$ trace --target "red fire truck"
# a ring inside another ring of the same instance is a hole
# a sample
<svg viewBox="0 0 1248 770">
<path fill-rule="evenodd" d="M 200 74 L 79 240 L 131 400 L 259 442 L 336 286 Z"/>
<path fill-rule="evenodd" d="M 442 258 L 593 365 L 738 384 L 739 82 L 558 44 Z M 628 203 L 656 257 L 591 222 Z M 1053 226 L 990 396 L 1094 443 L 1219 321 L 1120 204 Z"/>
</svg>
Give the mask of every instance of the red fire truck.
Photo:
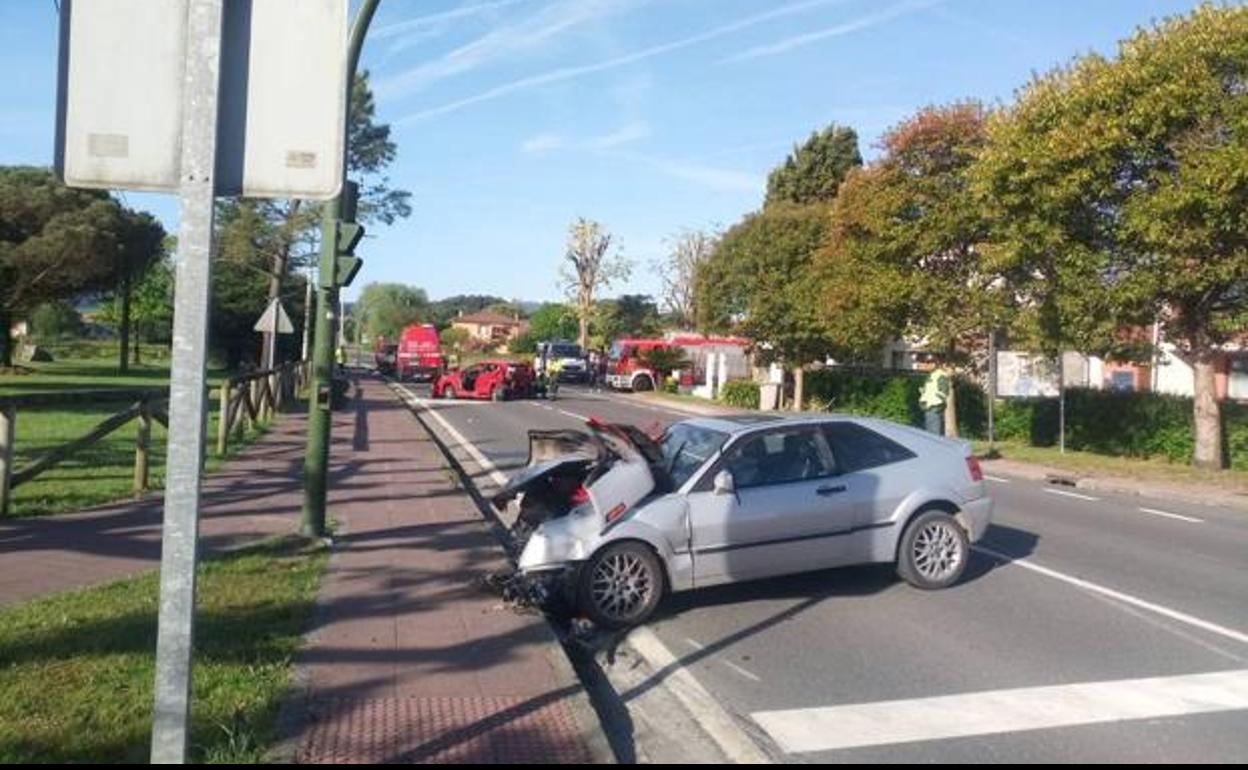
<svg viewBox="0 0 1248 770">
<path fill-rule="evenodd" d="M 662 374 L 652 370 L 646 362 L 648 352 L 657 348 L 671 348 L 680 350 L 691 367 L 684 374 L 689 384 L 695 384 L 705 379 L 707 356 L 711 353 L 726 354 L 729 378 L 747 377 L 749 373 L 749 361 L 747 353 L 747 340 L 735 337 L 707 337 L 699 335 L 676 335 L 666 338 L 626 338 L 618 340 L 610 347 L 606 380 L 610 387 L 623 390 L 646 391 L 655 389 L 661 382 Z"/>
<path fill-rule="evenodd" d="M 394 368 L 396 377 L 401 380 L 435 380 L 445 370 L 445 364 L 436 327 L 431 324 L 412 324 L 402 330 L 395 355 Z"/>
</svg>

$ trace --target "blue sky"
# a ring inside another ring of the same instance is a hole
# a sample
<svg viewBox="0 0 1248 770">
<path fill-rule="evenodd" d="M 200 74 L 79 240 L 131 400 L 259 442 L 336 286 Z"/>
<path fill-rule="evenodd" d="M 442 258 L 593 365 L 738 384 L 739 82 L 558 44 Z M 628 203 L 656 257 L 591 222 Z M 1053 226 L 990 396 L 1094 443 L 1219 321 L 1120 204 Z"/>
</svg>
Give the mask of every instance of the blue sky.
<svg viewBox="0 0 1248 770">
<path fill-rule="evenodd" d="M 558 299 L 556 276 L 568 222 L 580 215 L 603 221 L 634 263 L 633 277 L 612 292 L 658 293 L 652 262 L 664 255 L 666 239 L 684 229 L 730 224 L 760 204 L 766 173 L 813 130 L 833 121 L 856 128 L 868 158 L 880 133 L 921 106 L 970 97 L 1001 104 L 1032 75 L 1089 50 L 1107 52 L 1138 25 L 1193 8 L 1191 0 L 540 0 L 383 0 L 361 61 L 372 73 L 380 119 L 393 123 L 400 156 L 391 173 L 394 183 L 413 192 L 414 215 L 391 227 L 375 227 L 361 249 L 367 264 L 351 294 L 370 281 L 396 281 L 423 286 L 434 298 L 459 293 L 484 293 L 529 300 Z M 52 0 L 3 0 L 0 4 L 0 70 L 7 74 L 4 106 L 0 111 L 0 163 L 51 163 L 57 23 Z M 155 211 L 171 230 L 176 228 L 176 204 L 171 197 L 129 193 L 128 203 Z"/>
</svg>

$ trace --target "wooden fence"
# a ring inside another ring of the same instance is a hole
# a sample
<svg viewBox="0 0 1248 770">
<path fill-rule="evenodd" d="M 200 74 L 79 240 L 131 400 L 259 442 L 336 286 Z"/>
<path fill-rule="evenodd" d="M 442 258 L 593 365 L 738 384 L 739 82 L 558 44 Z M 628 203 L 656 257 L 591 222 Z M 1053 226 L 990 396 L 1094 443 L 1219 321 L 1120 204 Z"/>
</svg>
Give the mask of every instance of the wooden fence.
<svg viewBox="0 0 1248 770">
<path fill-rule="evenodd" d="M 0 396 L 0 516 L 7 515 L 14 490 L 130 423 L 137 422 L 136 431 L 133 488 L 136 495 L 149 490 L 151 423 L 157 421 L 168 430 L 168 390 L 164 388 L 77 390 Z M 269 421 L 307 386 L 307 365 L 294 362 L 277 368 L 226 379 L 216 396 L 221 399 L 216 452 L 223 456 L 228 450 L 231 436 L 240 438 L 246 430 Z M 50 450 L 20 469 L 16 468 L 15 433 L 19 412 L 23 410 L 119 402 L 128 404 L 125 408 L 107 417 L 85 435 Z"/>
</svg>

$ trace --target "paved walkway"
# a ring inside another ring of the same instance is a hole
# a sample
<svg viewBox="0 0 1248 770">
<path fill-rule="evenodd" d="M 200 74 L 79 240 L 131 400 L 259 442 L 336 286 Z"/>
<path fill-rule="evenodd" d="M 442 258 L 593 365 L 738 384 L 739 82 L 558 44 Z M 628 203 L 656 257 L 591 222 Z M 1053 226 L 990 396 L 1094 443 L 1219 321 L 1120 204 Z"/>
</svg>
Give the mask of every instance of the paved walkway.
<svg viewBox="0 0 1248 770">
<path fill-rule="evenodd" d="M 359 413 L 351 446 L 334 445 L 334 469 L 340 480 L 331 488 L 330 509 L 341 530 L 322 593 L 316 630 L 298 660 L 302 692 L 297 716 L 297 762 L 587 762 L 596 759 L 599 730 L 589 703 L 546 622 L 538 615 L 519 615 L 476 584 L 479 577 L 506 565 L 503 553 L 470 498 L 460 488 L 428 433 L 382 382 L 365 378 L 355 402 Z"/>
<path fill-rule="evenodd" d="M 102 506 L 81 513 L 0 520 L 0 606 L 46 594 L 118 580 L 159 566 L 162 495 L 156 494 L 141 500 Z M 302 470 L 305 442 L 305 421 L 303 415 L 285 415 L 269 432 L 205 481 L 202 494 L 201 549 L 207 552 L 226 550 L 276 534 L 297 531 L 302 502 Z M 352 415 L 337 415 L 337 431 L 351 433 Z"/>
</svg>

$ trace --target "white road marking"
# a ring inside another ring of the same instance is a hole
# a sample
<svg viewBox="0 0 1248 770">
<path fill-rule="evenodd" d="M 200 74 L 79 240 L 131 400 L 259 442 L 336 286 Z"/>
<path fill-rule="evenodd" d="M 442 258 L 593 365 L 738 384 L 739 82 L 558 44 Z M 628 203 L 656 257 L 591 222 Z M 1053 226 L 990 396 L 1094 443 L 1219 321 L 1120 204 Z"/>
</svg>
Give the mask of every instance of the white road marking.
<svg viewBox="0 0 1248 770">
<path fill-rule="evenodd" d="M 723 707 L 649 628 L 642 625 L 630 632 L 626 642 L 649 666 L 654 676 L 663 675 L 663 686 L 695 716 L 699 725 L 716 743 L 733 764 L 771 764 L 770 760 L 747 735 Z M 629 700 L 630 692 L 621 694 L 625 702 Z"/>
<path fill-rule="evenodd" d="M 563 415 L 576 419 L 581 420 L 587 420 L 588 418 L 582 415 L 576 413 L 561 409 L 556 409 L 556 411 Z"/>
<path fill-rule="evenodd" d="M 469 441 L 435 409 L 429 408 L 430 402 L 416 395 L 402 385 L 397 386 L 406 396 L 404 400 L 409 404 L 429 414 L 472 458 L 488 475 L 493 482 L 500 487 L 504 486 L 509 478 L 504 474 L 473 444 Z"/>
<path fill-rule="evenodd" d="M 1203 519 L 1182 515 L 1160 510 L 1146 507 L 1140 507 L 1139 510 L 1145 513 L 1173 519 L 1191 523 L 1204 523 Z"/>
<path fill-rule="evenodd" d="M 1089 501 L 1099 501 L 1100 498 L 1062 490 L 1048 488 L 1044 488 L 1043 491 L 1047 493 L 1069 497 Z"/>
<path fill-rule="evenodd" d="M 695 649 L 700 651 L 705 649 L 705 646 L 701 644 L 695 640 L 691 638 L 685 638 L 686 643 Z"/>
<path fill-rule="evenodd" d="M 1132 606 L 1149 611 L 1178 622 L 1248 645 L 1248 633 L 1229 628 L 1107 587 L 1048 568 L 1025 559 L 1018 559 L 977 544 L 975 550 L 1009 565 L 1021 567 L 1028 570 L 1113 599 Z"/>
<path fill-rule="evenodd" d="M 744 668 L 729 660 L 720 658 L 721 659 L 716 659 L 743 677 L 755 682 L 762 682 L 761 678 Z"/>
<path fill-rule="evenodd" d="M 984 478 L 987 480 L 1000 483 L 1012 483 L 1009 479 L 992 475 L 984 474 Z"/>
<path fill-rule="evenodd" d="M 943 696 L 815 708 L 759 712 L 751 715 L 785 751 L 793 753 L 831 750 L 1071 726 L 1248 709 L 1248 669 L 1212 673 L 1010 689 Z"/>
</svg>

